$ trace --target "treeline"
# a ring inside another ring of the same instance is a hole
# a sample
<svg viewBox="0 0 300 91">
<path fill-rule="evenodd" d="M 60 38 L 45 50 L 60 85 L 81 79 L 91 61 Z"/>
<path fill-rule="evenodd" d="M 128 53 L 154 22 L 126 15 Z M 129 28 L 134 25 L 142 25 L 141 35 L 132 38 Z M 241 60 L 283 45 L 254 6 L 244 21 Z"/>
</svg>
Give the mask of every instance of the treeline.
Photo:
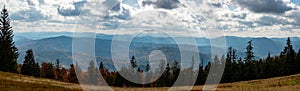
<svg viewBox="0 0 300 91">
<path fill-rule="evenodd" d="M 194 70 L 194 64 L 191 64 L 191 67 L 182 69 L 178 61 L 174 61 L 170 63 L 166 63 L 162 62 L 159 66 L 161 68 L 153 72 L 148 70 L 151 68 L 148 63 L 144 69 L 139 67 L 134 56 L 131 57 L 130 62 L 130 67 L 124 67 L 118 72 L 108 72 L 109 69 L 104 66 L 102 61 L 99 66 L 99 70 L 102 75 L 107 83 L 112 86 L 141 87 L 147 87 L 172 86 L 178 78 L 179 74 L 183 74 L 184 79 L 188 79 L 197 78 L 195 85 L 201 85 L 205 84 L 206 79 L 212 65 L 216 65 L 218 70 L 223 70 L 220 65 L 225 65 L 225 67 L 221 82 L 222 83 L 241 81 L 259 79 L 289 75 L 300 73 L 299 67 L 300 63 L 300 50 L 297 52 L 294 51 L 290 38 L 287 38 L 286 45 L 278 56 L 273 56 L 269 53 L 267 57 L 263 59 L 256 59 L 253 50 L 252 41 L 249 41 L 246 47 L 245 56 L 244 58 L 238 58 L 236 54 L 238 52 L 233 47 L 229 47 L 226 55 L 220 57 L 216 56 L 207 65 L 203 65 L 203 60 L 201 60 L 198 70 Z M 145 81 L 153 81 L 152 83 L 146 84 L 140 84 L 134 83 L 125 79 L 125 78 L 119 74 L 124 72 L 124 73 L 133 74 L 143 73 L 143 75 L 139 75 L 142 77 L 137 77 L 136 80 Z M 190 80 L 186 80 L 176 85 L 187 85 Z M 152 78 L 156 76 L 162 71 L 163 71 L 162 75 L 156 80 Z M 105 81 L 95 79 L 99 81 L 93 84 L 100 84 Z M 216 75 L 214 72 L 209 74 Z"/>
<path fill-rule="evenodd" d="M 222 82 L 231 82 L 247 80 L 260 79 L 282 76 L 290 75 L 300 73 L 300 48 L 296 53 L 292 46 L 290 38 L 287 38 L 286 42 L 286 46 L 285 46 L 280 54 L 272 57 L 270 53 L 269 52 L 267 57 L 263 59 L 254 60 L 254 54 L 252 50 L 253 48 L 250 40 L 247 49 L 246 56 L 243 61 L 240 57 L 239 60 L 236 56 L 236 49 L 230 47 L 227 54 L 224 73 L 223 75 Z"/>
<path fill-rule="evenodd" d="M 26 51 L 26 55 L 24 58 L 23 64 L 19 64 L 18 67 L 18 72 L 24 75 L 27 75 L 32 76 L 45 78 L 58 80 L 61 81 L 75 83 L 79 83 L 77 77 L 76 78 L 75 66 L 72 64 L 71 64 L 69 69 L 62 67 L 60 61 L 57 59 L 55 64 L 43 62 L 40 67 L 39 62 L 35 62 L 34 55 L 33 56 L 33 52 L 31 49 Z M 81 68 L 76 68 L 79 69 Z"/>
<path fill-rule="evenodd" d="M 249 41 L 246 47 L 245 58 L 238 58 L 236 54 L 238 52 L 233 47 L 229 47 L 226 55 L 220 57 L 216 56 L 207 65 L 203 66 L 203 60 L 200 62 L 198 70 L 193 70 L 193 64 L 188 68 L 184 68 L 182 71 L 178 60 L 171 63 L 167 63 L 166 66 L 162 66 L 166 63 L 161 62 L 160 67 L 163 70 L 158 70 L 155 72 L 148 72 L 150 68 L 149 64 L 146 65 L 145 69 L 141 69 L 136 63 L 134 55 L 130 60 L 130 67 L 126 67 L 122 68 L 119 72 L 127 72 L 133 74 L 140 73 L 144 73 L 140 80 L 143 81 L 154 80 L 150 78 L 160 72 L 158 71 L 163 71 L 163 73 L 159 79 L 149 84 L 137 84 L 129 81 L 124 78 L 117 72 L 109 72 L 107 68 L 104 67 L 102 61 L 100 64 L 100 69 L 99 67 L 100 72 L 108 84 L 114 86 L 130 86 L 128 87 L 135 86 L 153 87 L 164 86 L 172 86 L 178 78 L 179 74 L 183 74 L 184 79 L 191 79 L 195 77 L 197 78 L 195 85 L 201 85 L 205 84 L 205 82 L 211 67 L 211 65 L 216 65 L 218 70 L 223 70 L 220 65 L 225 65 L 225 67 L 221 82 L 222 83 L 241 81 L 251 80 L 258 79 L 263 79 L 273 77 L 283 76 L 295 74 L 300 73 L 300 48 L 297 53 L 294 50 L 290 38 L 287 38 L 286 45 L 280 54 L 276 56 L 272 56 L 269 52 L 267 57 L 263 59 L 256 59 L 253 50 L 252 41 Z M 186 85 L 191 82 L 180 81 L 182 82 L 178 85 Z M 215 75 L 215 73 L 211 73 L 209 74 Z M 136 71 L 130 71 L 134 69 Z M 192 71 L 192 75 L 187 73 L 191 73 Z"/>
</svg>

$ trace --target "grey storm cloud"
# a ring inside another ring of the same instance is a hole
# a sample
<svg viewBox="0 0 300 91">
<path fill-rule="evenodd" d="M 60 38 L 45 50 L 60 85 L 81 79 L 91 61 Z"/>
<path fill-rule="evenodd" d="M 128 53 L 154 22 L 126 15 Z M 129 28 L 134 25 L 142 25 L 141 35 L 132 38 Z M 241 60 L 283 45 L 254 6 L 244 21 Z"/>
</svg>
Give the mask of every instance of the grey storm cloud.
<svg viewBox="0 0 300 91">
<path fill-rule="evenodd" d="M 143 4 L 144 5 L 153 5 L 157 8 L 170 9 L 172 9 L 177 8 L 180 3 L 178 0 L 158 0 L 155 2 L 147 0 L 142 2 Z"/>
<path fill-rule="evenodd" d="M 291 7 L 287 6 L 287 4 L 281 0 L 236 0 L 236 1 L 239 5 L 248 9 L 254 12 L 259 13 L 283 13 L 285 12 L 294 9 Z"/>
</svg>

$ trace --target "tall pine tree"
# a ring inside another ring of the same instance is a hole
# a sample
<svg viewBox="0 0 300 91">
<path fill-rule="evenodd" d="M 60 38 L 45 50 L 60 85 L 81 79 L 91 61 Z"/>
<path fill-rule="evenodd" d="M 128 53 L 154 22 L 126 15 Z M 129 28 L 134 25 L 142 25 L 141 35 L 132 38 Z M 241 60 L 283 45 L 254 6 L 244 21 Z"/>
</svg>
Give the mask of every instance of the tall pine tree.
<svg viewBox="0 0 300 91">
<path fill-rule="evenodd" d="M 17 60 L 19 53 L 18 55 L 18 50 L 15 46 L 13 40 L 13 32 L 12 28 L 10 24 L 10 20 L 8 16 L 9 16 L 7 9 L 6 10 L 5 5 L 1 12 L 0 19 L 0 30 L 1 28 L 0 35 L 0 67 L 0 71 L 11 72 L 17 72 Z"/>
<path fill-rule="evenodd" d="M 97 69 L 95 65 L 95 62 L 94 61 L 90 61 L 90 64 L 87 70 L 87 77 L 85 81 L 87 81 L 87 83 L 93 85 L 97 85 L 98 83 L 98 73 Z"/>
<path fill-rule="evenodd" d="M 236 49 L 235 49 L 231 47 L 229 47 L 228 50 L 226 59 L 224 72 L 223 75 L 222 82 L 229 82 L 233 80 L 234 80 L 234 76 L 236 76 L 234 71 L 234 67 L 235 65 L 233 64 L 236 64 L 237 55 L 236 54 Z"/>
<path fill-rule="evenodd" d="M 145 69 L 145 73 L 146 72 L 150 71 L 150 67 L 151 68 L 149 64 L 147 64 Z"/>
<path fill-rule="evenodd" d="M 250 63 L 250 62 L 254 61 L 254 57 L 256 57 L 254 55 L 252 43 L 252 41 L 251 39 L 248 43 L 245 54 L 246 54 L 245 57 L 245 61 L 246 63 Z"/>
<path fill-rule="evenodd" d="M 137 68 L 137 65 L 136 60 L 134 56 L 132 56 L 130 60 L 131 66 L 133 69 Z"/>
<path fill-rule="evenodd" d="M 251 39 L 248 43 L 248 44 L 246 48 L 245 57 L 244 62 L 245 60 L 245 64 L 244 69 L 243 67 L 245 73 L 243 74 L 245 79 L 243 80 L 250 80 L 255 78 L 254 70 L 254 66 L 253 64 L 255 55 L 254 57 L 254 54 L 252 45 L 252 41 Z"/>
<path fill-rule="evenodd" d="M 104 66 L 103 62 L 101 60 L 99 68 L 100 71 L 105 69 Z"/>
<path fill-rule="evenodd" d="M 56 61 L 55 70 L 55 79 L 58 80 L 63 80 L 62 77 L 60 66 L 60 62 L 58 58 Z"/>
<path fill-rule="evenodd" d="M 281 56 L 284 56 L 285 60 L 285 72 L 288 74 L 292 74 L 296 73 L 296 66 L 299 66 L 294 64 L 296 64 L 296 61 L 294 60 L 295 58 L 294 59 L 295 55 L 295 52 L 291 43 L 291 41 L 289 37 L 288 38 L 286 41 L 286 45 L 284 49 L 281 53 Z"/>
<path fill-rule="evenodd" d="M 197 78 L 196 84 L 199 85 L 203 85 L 205 82 L 205 74 L 203 68 L 203 61 L 205 60 L 201 59 L 201 63 L 199 64 L 199 68 Z"/>
<path fill-rule="evenodd" d="M 26 55 L 24 59 L 25 59 L 21 68 L 21 74 L 32 76 L 36 76 L 39 77 L 40 73 L 40 71 L 39 64 L 35 62 L 35 61 L 32 49 L 26 51 Z"/>
</svg>

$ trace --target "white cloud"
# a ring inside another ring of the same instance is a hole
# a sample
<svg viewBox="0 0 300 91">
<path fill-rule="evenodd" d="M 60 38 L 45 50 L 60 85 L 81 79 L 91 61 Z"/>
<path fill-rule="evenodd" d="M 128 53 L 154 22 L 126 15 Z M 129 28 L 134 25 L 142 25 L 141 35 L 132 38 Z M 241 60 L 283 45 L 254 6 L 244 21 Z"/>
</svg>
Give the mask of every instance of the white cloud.
<svg viewBox="0 0 300 91">
<path fill-rule="evenodd" d="M 166 8 L 158 8 L 154 5 L 142 5 L 143 0 L 138 0 L 137 2 L 125 0 L 121 1 L 122 0 L 91 0 L 87 1 L 79 0 L 1 0 L 7 7 L 11 14 L 11 18 L 16 32 L 23 31 L 21 32 L 30 31 L 76 31 L 85 32 L 87 31 L 92 32 L 94 31 L 102 33 L 114 33 L 117 26 L 121 26 L 122 33 L 127 34 L 134 33 L 135 29 L 168 28 L 167 31 L 175 34 L 179 36 L 191 36 L 189 32 L 193 32 L 193 36 L 205 36 L 206 30 L 212 33 L 226 31 L 226 35 L 247 36 L 284 36 L 299 33 L 300 25 L 300 8 L 295 4 L 290 2 L 290 0 L 267 0 L 263 1 L 251 0 L 238 0 L 240 1 L 232 0 L 179 0 L 180 4 L 175 8 L 170 9 Z M 115 6 L 116 11 L 107 11 L 110 9 Z M 249 2 L 246 4 L 240 3 L 242 2 Z M 106 20 L 102 19 L 106 16 Z"/>
</svg>

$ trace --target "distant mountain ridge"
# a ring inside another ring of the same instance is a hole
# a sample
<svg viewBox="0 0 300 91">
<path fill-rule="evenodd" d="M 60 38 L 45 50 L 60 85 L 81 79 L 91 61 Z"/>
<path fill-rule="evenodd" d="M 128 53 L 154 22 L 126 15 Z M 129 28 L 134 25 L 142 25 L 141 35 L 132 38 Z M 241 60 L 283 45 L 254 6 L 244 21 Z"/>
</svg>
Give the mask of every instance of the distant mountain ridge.
<svg viewBox="0 0 300 91">
<path fill-rule="evenodd" d="M 36 60 L 39 62 L 45 61 L 49 62 L 53 62 L 57 59 L 61 60 L 66 67 L 72 62 L 72 33 L 66 32 L 50 33 L 48 34 L 39 32 L 41 33 L 15 33 L 15 40 L 16 44 L 20 51 L 20 56 L 17 63 L 21 63 L 24 59 L 25 51 L 29 49 L 33 49 L 35 54 Z M 167 57 L 168 61 L 179 60 L 180 56 L 178 45 L 189 46 L 194 46 L 189 44 L 176 44 L 173 38 L 169 37 L 161 37 L 143 36 L 135 37 L 131 43 L 130 50 L 130 55 L 127 56 L 135 55 L 140 64 L 146 64 L 148 59 L 148 55 L 154 50 L 163 50 Z M 226 40 L 226 48 L 231 46 L 237 50 L 238 57 L 244 58 L 244 54 L 247 43 L 249 40 L 253 40 L 254 54 L 258 60 L 260 58 L 265 58 L 269 51 L 273 55 L 277 55 L 284 49 L 285 43 L 286 38 L 257 38 L 243 37 L 227 36 L 222 37 L 218 37 Z M 96 47 L 95 54 L 96 52 L 97 61 L 104 61 L 104 63 L 109 65 L 110 69 L 113 67 L 111 59 L 111 44 L 113 35 L 97 34 L 95 41 Z M 217 46 L 219 45 L 211 46 L 209 41 L 213 41 L 218 38 L 211 39 L 203 38 L 195 38 L 199 51 L 199 55 L 205 59 L 206 63 L 210 59 L 210 52 L 211 48 L 215 48 L 218 50 L 224 50 L 221 48 Z M 291 40 L 296 52 L 300 47 L 300 38 L 292 37 Z M 193 37 L 177 37 L 181 40 L 187 40 Z M 121 43 L 125 43 L 129 40 L 115 40 Z M 126 37 L 130 37 L 130 35 L 114 35 L 116 36 Z M 190 52 L 195 52 L 190 50 L 186 49 L 183 51 Z"/>
</svg>

